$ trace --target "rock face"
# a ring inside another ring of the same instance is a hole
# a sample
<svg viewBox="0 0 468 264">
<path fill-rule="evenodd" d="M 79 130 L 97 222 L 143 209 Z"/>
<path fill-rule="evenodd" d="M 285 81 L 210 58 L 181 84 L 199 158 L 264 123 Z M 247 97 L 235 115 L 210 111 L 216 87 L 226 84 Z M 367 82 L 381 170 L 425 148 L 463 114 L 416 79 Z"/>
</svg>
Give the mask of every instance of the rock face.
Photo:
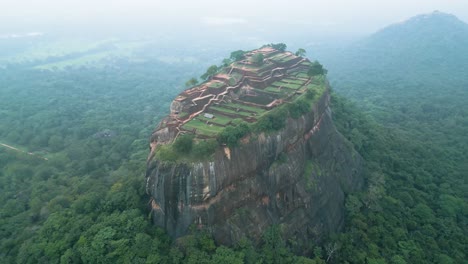
<svg viewBox="0 0 468 264">
<path fill-rule="evenodd" d="M 211 160 L 204 162 L 182 163 L 164 163 L 152 158 L 148 159 L 147 180 L 147 191 L 151 198 L 152 213 L 155 225 L 165 228 L 171 236 L 178 237 L 186 235 L 191 225 L 206 229 L 211 232 L 218 243 L 230 245 L 245 236 L 257 242 L 261 235 L 269 226 L 275 224 L 280 225 L 283 237 L 301 240 L 319 240 L 328 233 L 340 230 L 344 223 L 344 202 L 345 194 L 360 189 L 364 183 L 361 175 L 362 159 L 334 126 L 329 105 L 330 95 L 328 90 L 322 94 L 312 111 L 296 119 L 288 118 L 286 127 L 274 133 L 245 136 L 237 148 L 219 147 Z"/>
</svg>

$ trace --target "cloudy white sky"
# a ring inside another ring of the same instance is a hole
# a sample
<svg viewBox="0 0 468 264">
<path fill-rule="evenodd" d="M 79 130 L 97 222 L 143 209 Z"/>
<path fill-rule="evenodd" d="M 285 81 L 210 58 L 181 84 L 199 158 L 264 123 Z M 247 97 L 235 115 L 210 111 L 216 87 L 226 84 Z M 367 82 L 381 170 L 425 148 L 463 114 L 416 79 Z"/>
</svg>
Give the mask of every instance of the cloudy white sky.
<svg viewBox="0 0 468 264">
<path fill-rule="evenodd" d="M 223 27 L 234 26 L 254 28 L 260 30 L 270 31 L 277 27 L 307 27 L 319 31 L 330 31 L 340 33 L 370 33 L 391 23 L 398 22 L 418 14 L 431 12 L 435 10 L 454 14 L 466 22 L 468 21 L 468 0 L 319 0 L 204 0 L 0 0 L 0 34 L 9 34 L 18 32 L 39 32 L 51 30 L 55 28 L 79 27 L 84 28 L 96 27 L 107 28 L 130 28 L 137 31 L 146 28 L 173 30 L 178 30 L 185 27 L 192 28 L 198 26 Z"/>
</svg>

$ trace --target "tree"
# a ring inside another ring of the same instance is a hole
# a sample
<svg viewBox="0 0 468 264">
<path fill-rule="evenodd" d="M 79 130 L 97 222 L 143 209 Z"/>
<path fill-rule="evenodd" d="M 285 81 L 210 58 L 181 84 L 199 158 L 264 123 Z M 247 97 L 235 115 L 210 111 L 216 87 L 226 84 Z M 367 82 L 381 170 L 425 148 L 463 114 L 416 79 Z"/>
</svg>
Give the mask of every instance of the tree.
<svg viewBox="0 0 468 264">
<path fill-rule="evenodd" d="M 163 161 L 168 161 L 172 162 L 177 160 L 178 156 L 178 155 L 174 150 L 173 148 L 165 146 L 160 146 L 157 150 L 156 155 L 157 159 Z"/>
<path fill-rule="evenodd" d="M 272 43 L 267 46 L 269 46 L 282 52 L 284 52 L 286 50 L 287 46 L 286 44 L 282 43 L 278 43 L 274 44 Z"/>
<path fill-rule="evenodd" d="M 201 141 L 198 143 L 193 145 L 192 152 L 192 153 L 194 156 L 202 158 L 207 157 L 214 153 L 216 149 L 218 146 L 217 142 L 214 140 L 203 140 L 205 141 Z"/>
<path fill-rule="evenodd" d="M 231 52 L 230 57 L 233 61 L 239 61 L 243 59 L 244 59 L 245 51 L 241 50 L 239 50 Z"/>
<path fill-rule="evenodd" d="M 296 51 L 295 55 L 298 56 L 304 57 L 306 54 L 306 50 L 302 48 L 300 48 Z"/>
<path fill-rule="evenodd" d="M 260 66 L 263 64 L 264 60 L 264 55 L 261 53 L 257 53 L 252 56 L 252 62 L 257 65 Z"/>
<path fill-rule="evenodd" d="M 318 75 L 325 75 L 327 72 L 327 70 L 323 68 L 323 67 L 318 61 L 314 61 L 310 67 L 307 73 L 308 75 L 312 77 Z"/>
<path fill-rule="evenodd" d="M 279 108 L 272 111 L 271 111 L 260 118 L 257 122 L 254 127 L 254 130 L 258 132 L 275 131 L 277 131 L 285 126 L 285 122 L 288 116 L 288 111 L 284 108 Z"/>
<path fill-rule="evenodd" d="M 306 98 L 309 99 L 313 99 L 315 97 L 316 93 L 315 89 L 314 91 L 313 88 L 308 88 L 306 92 Z"/>
<path fill-rule="evenodd" d="M 218 136 L 218 140 L 221 144 L 225 144 L 229 146 L 229 147 L 233 147 L 237 146 L 239 140 L 250 132 L 250 127 L 244 121 L 236 126 L 229 126 L 224 129 Z"/>
<path fill-rule="evenodd" d="M 194 77 L 193 77 L 185 83 L 186 88 L 187 87 L 191 87 L 194 86 L 198 84 L 198 80 Z"/>
<path fill-rule="evenodd" d="M 240 264 L 244 263 L 244 256 L 245 255 L 240 252 L 236 252 L 233 250 L 229 248 L 222 246 L 221 246 L 217 248 L 215 253 L 212 257 L 211 263 L 225 263 Z"/>
<path fill-rule="evenodd" d="M 52 151 L 56 152 L 62 150 L 64 146 L 64 142 L 61 136 L 57 135 L 52 135 L 48 141 L 48 146 L 50 147 Z"/>
<path fill-rule="evenodd" d="M 206 80 L 207 80 L 212 77 L 212 76 L 218 72 L 218 70 L 219 70 L 217 65 L 213 65 L 211 66 L 207 69 L 207 70 L 201 77 L 201 79 Z"/>
<path fill-rule="evenodd" d="M 173 145 L 175 151 L 179 153 L 187 154 L 188 153 L 192 150 L 193 144 L 193 135 L 189 135 L 185 134 L 186 135 L 182 135 L 177 138 Z"/>
<path fill-rule="evenodd" d="M 231 59 L 225 58 L 224 60 L 223 58 L 222 65 L 225 67 L 230 66 L 228 65 L 232 62 Z"/>
<path fill-rule="evenodd" d="M 310 107 L 308 103 L 304 100 L 297 100 L 297 101 L 292 103 L 288 105 L 288 109 L 291 117 L 296 119 L 303 115 L 304 114 L 310 111 Z"/>
<path fill-rule="evenodd" d="M 270 227 L 263 233 L 262 238 L 263 245 L 262 248 L 262 254 L 266 263 L 287 263 L 287 260 L 289 253 L 286 247 L 285 242 L 282 237 L 280 227 L 276 225 Z"/>
<path fill-rule="evenodd" d="M 331 243 L 328 243 L 325 247 L 327 257 L 326 262 L 329 262 L 331 258 L 335 255 L 336 251 L 339 250 L 339 245 L 335 242 Z"/>
</svg>

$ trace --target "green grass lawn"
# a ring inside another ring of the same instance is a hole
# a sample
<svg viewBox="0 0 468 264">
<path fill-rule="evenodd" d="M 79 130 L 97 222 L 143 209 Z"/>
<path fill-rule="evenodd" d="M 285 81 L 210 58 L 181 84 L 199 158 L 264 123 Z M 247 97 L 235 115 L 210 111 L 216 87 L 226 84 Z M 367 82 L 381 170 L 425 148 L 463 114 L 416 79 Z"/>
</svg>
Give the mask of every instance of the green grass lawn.
<svg viewBox="0 0 468 264">
<path fill-rule="evenodd" d="M 208 87 L 218 89 L 216 88 L 220 88 L 224 86 L 225 84 L 222 82 L 211 82 L 208 86 Z"/>
<path fill-rule="evenodd" d="M 197 115 L 197 120 L 198 119 L 204 122 L 208 121 L 216 123 L 222 125 L 226 125 L 233 120 L 232 119 L 232 118 L 218 114 L 210 113 L 214 115 L 214 118 L 212 119 L 207 118 L 203 116 L 205 114 L 203 113 L 198 116 Z"/>
<path fill-rule="evenodd" d="M 296 77 L 301 78 L 308 78 L 310 77 L 306 74 L 308 73 L 300 72 L 296 74 Z"/>
<path fill-rule="evenodd" d="M 314 76 L 311 81 L 312 84 L 320 85 L 324 84 L 325 81 L 323 80 L 325 80 L 323 75 L 317 75 L 319 76 Z"/>
<path fill-rule="evenodd" d="M 270 86 L 264 89 L 264 90 L 268 92 L 279 93 L 281 93 L 282 92 L 279 87 Z"/>
<path fill-rule="evenodd" d="M 262 71 L 269 68 L 271 69 L 273 65 L 271 64 L 265 64 L 261 65 L 258 69 L 258 71 Z"/>
<path fill-rule="evenodd" d="M 235 62 L 234 65 L 235 67 L 240 68 L 253 69 L 257 69 L 258 67 L 253 65 L 238 63 L 239 62 Z"/>
<path fill-rule="evenodd" d="M 238 112 L 234 110 L 221 107 L 217 106 L 211 106 L 210 109 L 211 109 L 226 113 L 235 114 L 244 117 L 248 117 L 252 115 L 246 112 Z"/>
<path fill-rule="evenodd" d="M 232 72 L 230 76 L 231 76 L 232 79 L 233 77 L 236 83 L 240 81 L 242 79 L 243 75 L 237 72 Z"/>
<path fill-rule="evenodd" d="M 286 56 L 280 60 L 282 61 L 280 62 L 284 63 L 290 61 L 294 59 L 296 59 L 296 57 L 291 55 L 287 56 Z"/>
<path fill-rule="evenodd" d="M 256 88 L 252 89 L 252 90 L 261 95 L 273 97 L 273 98 L 278 99 L 284 97 L 284 95 L 277 93 L 270 92 L 265 90 L 266 89 L 254 89 Z"/>
<path fill-rule="evenodd" d="M 281 80 L 281 82 L 290 83 L 299 84 L 301 85 L 305 83 L 305 81 L 303 80 L 298 79 L 294 79 L 290 77 L 291 78 L 285 78 Z"/>
<path fill-rule="evenodd" d="M 285 83 L 281 81 L 277 81 L 272 84 L 274 86 L 281 87 L 285 87 L 291 89 L 297 90 L 298 89 L 302 86 L 302 84 L 286 83 Z"/>
<path fill-rule="evenodd" d="M 213 125 L 208 125 L 204 122 L 196 119 L 193 119 L 181 127 L 187 130 L 191 130 L 194 128 L 196 129 L 196 133 L 198 134 L 202 134 L 210 136 L 214 136 L 225 128 Z"/>
<path fill-rule="evenodd" d="M 278 62 L 282 62 L 282 61 L 285 57 L 289 57 L 287 56 L 289 55 L 282 53 L 275 55 L 270 58 L 272 60 Z"/>
<path fill-rule="evenodd" d="M 258 114 L 262 114 L 263 113 L 267 111 L 261 108 L 250 106 L 240 104 L 232 103 L 228 103 L 227 106 L 238 108 L 244 110 L 246 110 L 254 112 Z"/>
<path fill-rule="evenodd" d="M 281 89 L 278 87 L 267 87 L 265 90 L 279 94 L 283 95 L 282 96 L 282 97 L 286 97 L 287 94 L 293 93 L 298 89 L 292 89 L 284 87 L 281 88 Z"/>
</svg>

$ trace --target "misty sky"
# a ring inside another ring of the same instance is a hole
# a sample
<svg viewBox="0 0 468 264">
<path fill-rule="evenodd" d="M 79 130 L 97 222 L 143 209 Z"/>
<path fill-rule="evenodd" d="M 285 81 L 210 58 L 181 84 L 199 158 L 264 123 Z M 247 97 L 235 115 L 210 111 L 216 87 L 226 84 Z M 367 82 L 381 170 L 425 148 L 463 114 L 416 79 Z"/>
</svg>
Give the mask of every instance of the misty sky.
<svg viewBox="0 0 468 264">
<path fill-rule="evenodd" d="M 63 30 L 79 28 L 84 29 L 91 28 L 132 30 L 137 31 L 146 29 L 176 31 L 181 29 L 220 28 L 226 29 L 230 27 L 255 29 L 260 32 L 265 31 L 271 31 L 277 28 L 308 28 L 312 32 L 324 32 L 368 34 L 391 23 L 398 22 L 418 14 L 431 12 L 435 10 L 454 14 L 464 21 L 468 22 L 468 0 L 319 0 L 289 0 L 285 1 L 273 0 L 173 0 L 169 1 L 159 0 L 0 0 L 0 34 L 8 34 L 20 32 L 43 32 L 52 31 L 58 28 Z"/>
</svg>

